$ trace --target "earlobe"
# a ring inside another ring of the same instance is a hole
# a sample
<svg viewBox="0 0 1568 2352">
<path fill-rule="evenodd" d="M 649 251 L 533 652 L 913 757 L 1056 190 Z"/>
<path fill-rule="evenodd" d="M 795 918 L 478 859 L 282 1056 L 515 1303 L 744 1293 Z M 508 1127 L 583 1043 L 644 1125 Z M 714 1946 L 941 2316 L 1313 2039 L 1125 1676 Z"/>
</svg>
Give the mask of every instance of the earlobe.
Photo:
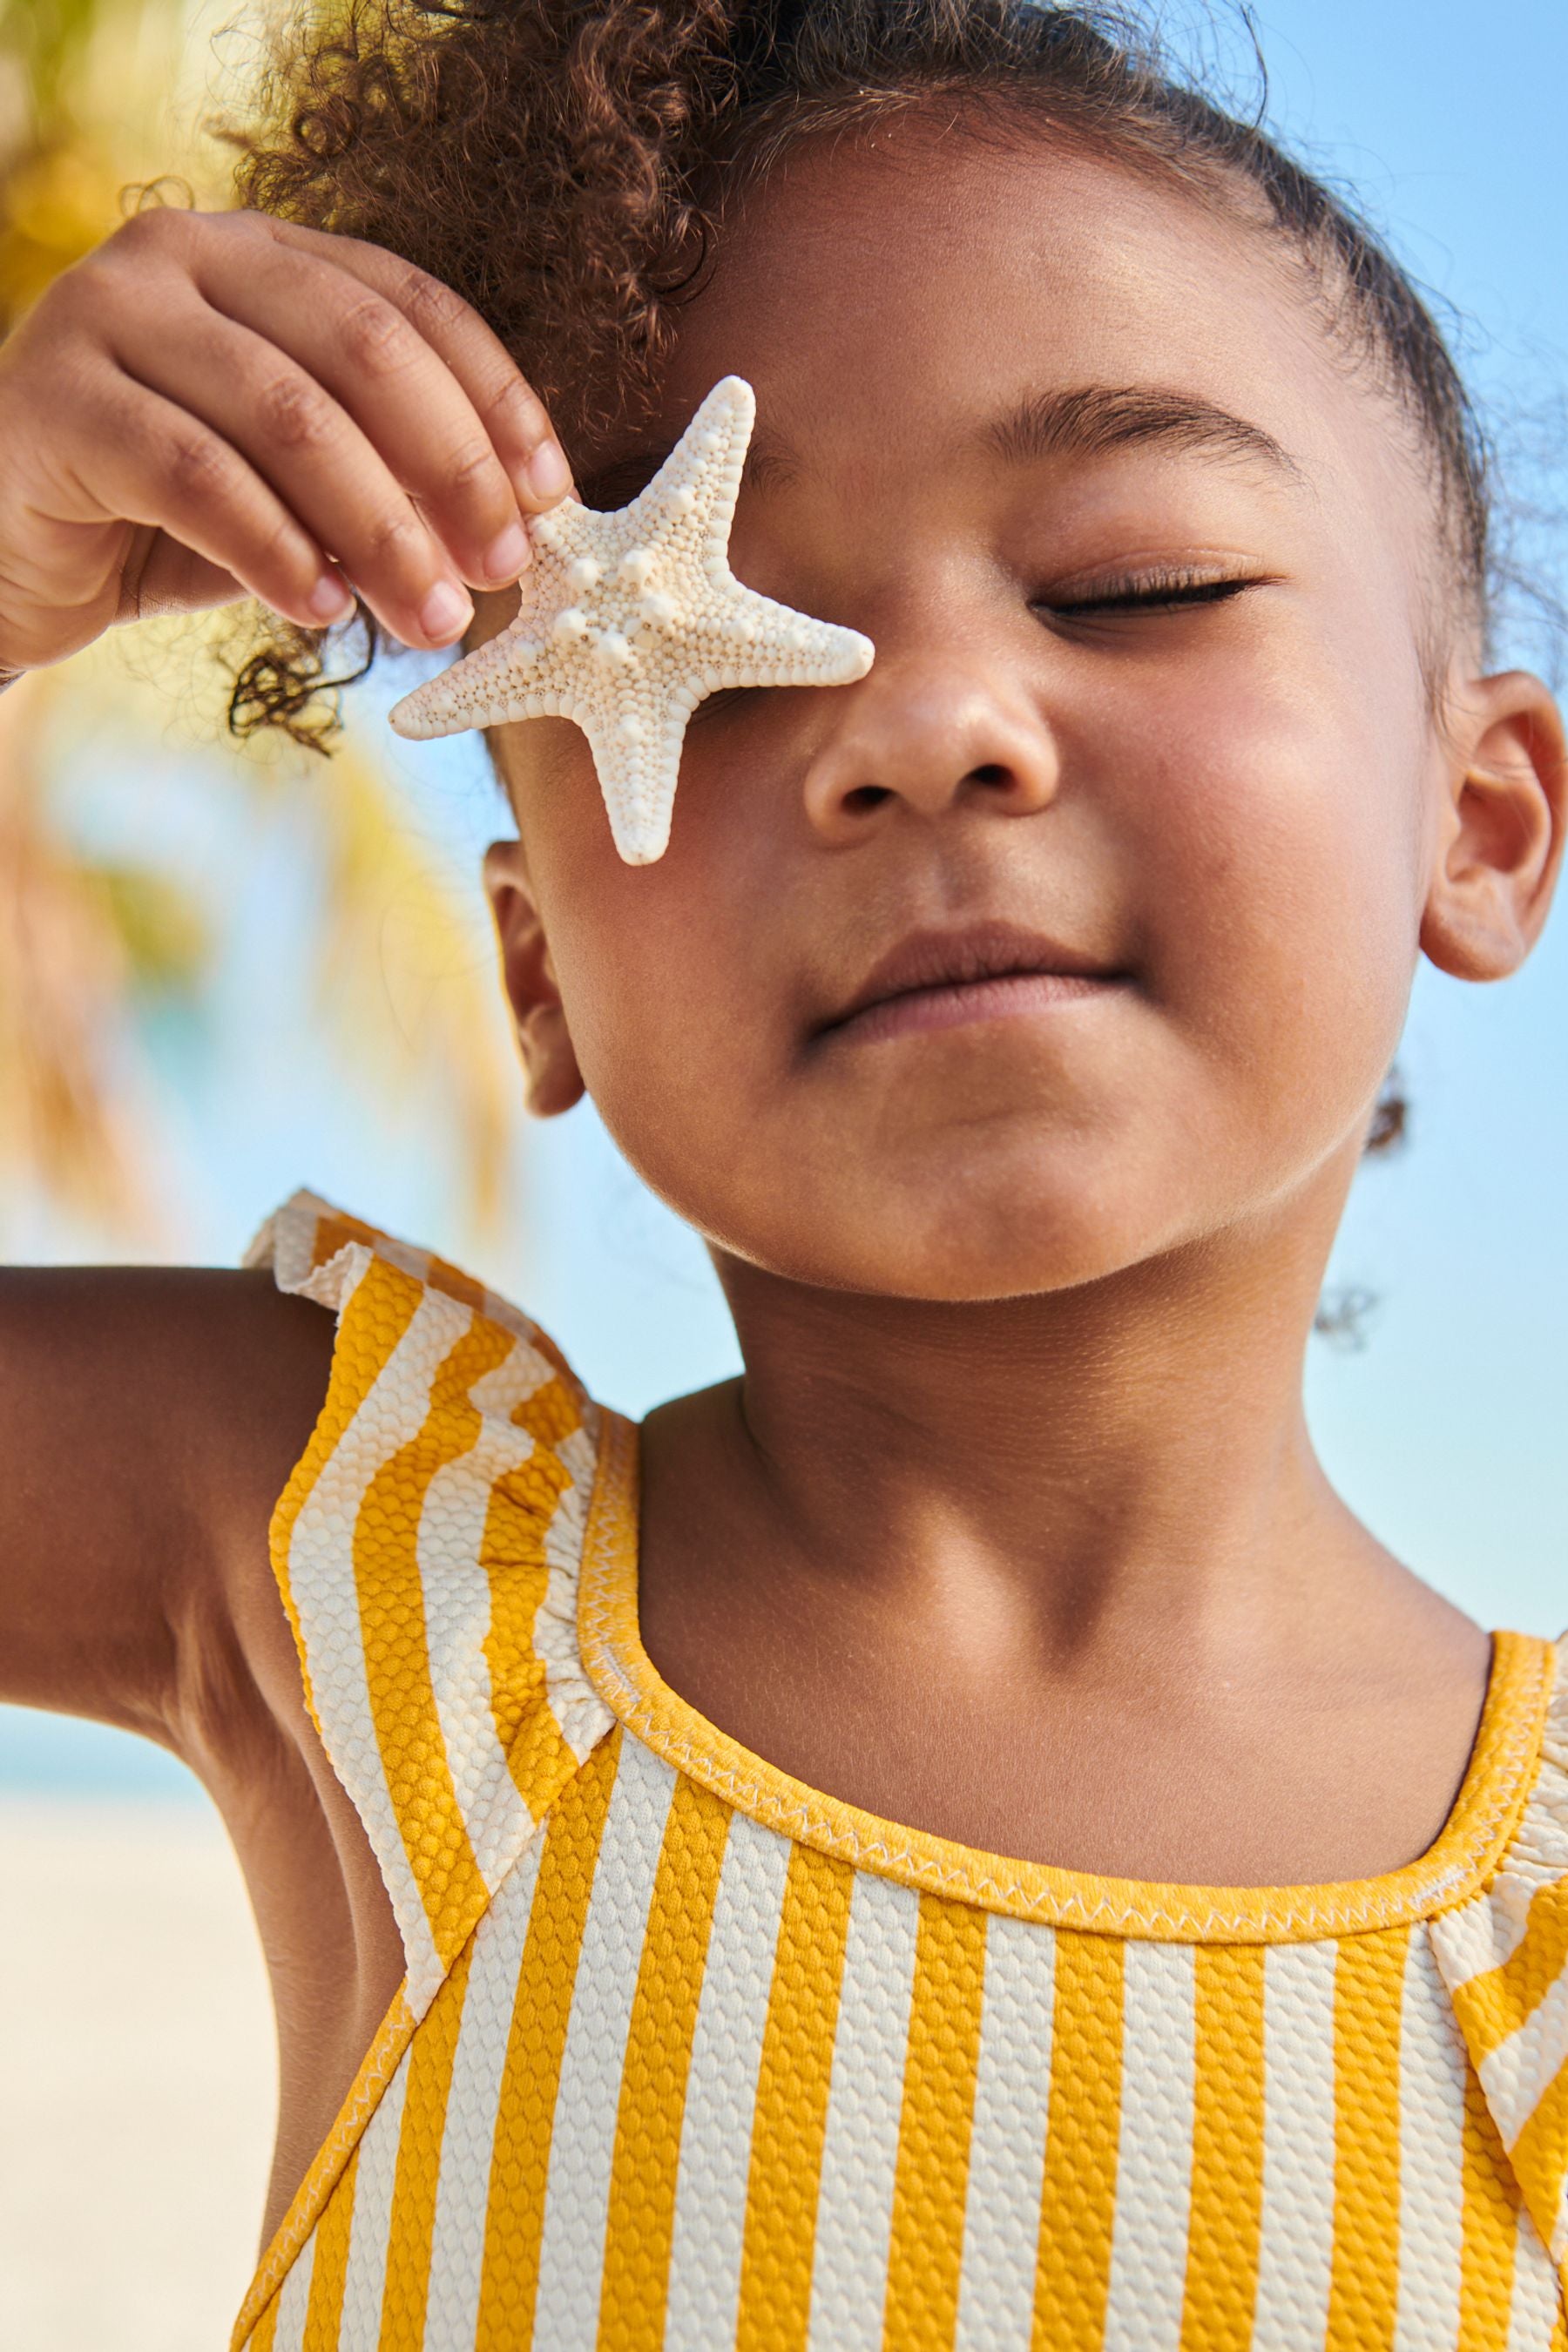
<svg viewBox="0 0 1568 2352">
<path fill-rule="evenodd" d="M 1530 672 L 1511 671 L 1472 681 L 1455 709 L 1435 862 L 1421 924 L 1420 945 L 1433 964 L 1456 977 L 1481 982 L 1507 977 L 1523 963 L 1545 923 L 1561 865 L 1568 814 L 1568 776 L 1562 715 L 1548 688 Z"/>
<path fill-rule="evenodd" d="M 484 859 L 484 883 L 496 925 L 503 984 L 511 1009 L 525 1075 L 527 1108 L 537 1117 L 552 1117 L 572 1108 L 585 1093 L 545 937 L 519 843 L 516 839 L 492 844 Z"/>
</svg>

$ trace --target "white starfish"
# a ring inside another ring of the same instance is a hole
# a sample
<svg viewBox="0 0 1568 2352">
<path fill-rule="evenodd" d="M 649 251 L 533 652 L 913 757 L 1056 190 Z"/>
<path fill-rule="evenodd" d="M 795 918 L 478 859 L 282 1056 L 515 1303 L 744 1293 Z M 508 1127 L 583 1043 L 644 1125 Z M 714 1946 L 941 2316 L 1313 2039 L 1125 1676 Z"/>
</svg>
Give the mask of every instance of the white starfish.
<svg viewBox="0 0 1568 2352">
<path fill-rule="evenodd" d="M 587 735 L 617 850 L 629 864 L 655 862 L 667 846 L 684 734 L 690 713 L 707 695 L 732 687 L 842 684 L 864 676 L 875 656 L 871 641 L 854 630 L 811 618 L 742 585 L 728 567 L 728 540 L 756 404 L 745 380 L 729 375 L 714 387 L 656 477 L 626 508 L 605 513 L 569 499 L 529 524 L 535 559 L 522 578 L 520 613 L 498 636 L 398 702 L 390 717 L 402 735 L 425 739 L 542 715 L 569 717 Z"/>
</svg>

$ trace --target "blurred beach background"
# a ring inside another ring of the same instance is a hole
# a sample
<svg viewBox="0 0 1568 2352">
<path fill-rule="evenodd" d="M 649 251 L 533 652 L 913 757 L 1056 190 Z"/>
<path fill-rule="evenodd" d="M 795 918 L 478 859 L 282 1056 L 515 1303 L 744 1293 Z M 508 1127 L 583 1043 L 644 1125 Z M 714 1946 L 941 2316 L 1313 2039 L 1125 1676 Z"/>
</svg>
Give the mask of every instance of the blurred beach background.
<svg viewBox="0 0 1568 2352">
<path fill-rule="evenodd" d="M 359 690 L 338 757 L 242 753 L 221 739 L 219 677 L 198 629 L 110 646 L 0 698 L 0 1244 L 12 1259 L 233 1263 L 267 1212 L 300 1183 L 472 1265 L 552 1328 L 596 1393 L 629 1412 L 734 1369 L 734 1339 L 704 1254 L 622 1165 L 587 1106 L 547 1128 L 524 1125 L 476 877 L 500 810 L 475 745 L 402 746 L 384 724 L 414 665 Z M 0 2346 L 11 2352 L 206 2352 L 224 2344 L 253 2263 L 272 2122 L 274 2062 L 267 1989 L 242 1882 L 198 1784 L 163 1752 L 102 1727 L 0 1708 L 0 1876 L 12 1909 L 0 1952 Z M 1422 970 L 1400 1064 L 1415 1106 L 1408 1150 L 1362 1176 L 1331 1272 L 1331 1295 L 1359 1303 L 1358 1339 L 1313 1342 L 1309 1392 L 1314 1431 L 1332 1476 L 1384 1541 L 1483 1621 L 1555 1633 L 1568 1619 L 1568 911 L 1523 975 L 1502 989 L 1465 989 Z M 1568 447 L 1568 150 L 1561 132 L 1568 26 L 1561 0 L 1499 0 L 1482 20 L 1460 0 L 1260 0 L 1273 123 L 1360 196 L 1447 317 L 1509 462 L 1524 567 L 1560 589 L 1568 545 L 1556 523 Z M 222 166 L 195 128 L 255 54 L 254 21 L 210 0 L 0 0 L 0 331 L 120 215 L 122 188 L 174 171 L 210 193 Z M 1510 616 L 1500 660 L 1553 665 L 1552 634 L 1524 597 Z M 1247 49 L 1234 12 L 1216 6 L 1212 47 L 1246 89 Z"/>
</svg>

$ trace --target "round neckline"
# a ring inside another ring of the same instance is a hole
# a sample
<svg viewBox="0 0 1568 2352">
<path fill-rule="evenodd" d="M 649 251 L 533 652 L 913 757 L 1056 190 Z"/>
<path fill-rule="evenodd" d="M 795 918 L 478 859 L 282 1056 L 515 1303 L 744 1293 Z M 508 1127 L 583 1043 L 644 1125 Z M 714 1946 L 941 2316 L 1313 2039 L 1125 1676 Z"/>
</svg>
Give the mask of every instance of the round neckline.
<svg viewBox="0 0 1568 2352">
<path fill-rule="evenodd" d="M 1376 1877 L 1317 1885 L 1252 1887 L 1181 1885 L 1104 1876 L 992 1853 L 883 1818 L 795 1779 L 719 1728 L 666 1684 L 641 1644 L 638 1597 L 638 1427 L 623 1415 L 601 1406 L 596 1467 L 587 1510 L 577 1603 L 578 1648 L 588 1680 L 615 1717 L 665 1761 L 761 1824 L 855 1866 L 914 1888 L 1006 1916 L 1129 1938 L 1188 1943 L 1287 1943 L 1401 1927 L 1466 1902 L 1494 1874 L 1534 1783 L 1552 1675 L 1552 1646 L 1537 1637 L 1495 1632 L 1488 1687 L 1470 1759 L 1448 1817 L 1433 1845 L 1407 1865 Z"/>
</svg>

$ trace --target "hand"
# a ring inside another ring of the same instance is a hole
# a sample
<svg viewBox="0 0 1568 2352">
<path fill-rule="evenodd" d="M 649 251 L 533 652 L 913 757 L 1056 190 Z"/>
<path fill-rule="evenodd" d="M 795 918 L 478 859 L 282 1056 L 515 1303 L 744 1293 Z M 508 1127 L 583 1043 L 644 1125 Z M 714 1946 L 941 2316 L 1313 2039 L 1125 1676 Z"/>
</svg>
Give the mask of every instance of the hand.
<svg viewBox="0 0 1568 2352">
<path fill-rule="evenodd" d="M 315 627 L 347 616 L 355 591 L 391 634 L 413 646 L 451 644 L 472 616 L 467 588 L 508 585 L 531 561 L 523 518 L 558 501 L 571 479 L 544 409 L 492 331 L 452 289 L 376 246 L 248 214 L 156 210 L 135 217 L 52 286 L 0 350 L 0 675 L 60 660 L 119 621 L 207 608 L 252 595 L 293 622 Z"/>
</svg>

